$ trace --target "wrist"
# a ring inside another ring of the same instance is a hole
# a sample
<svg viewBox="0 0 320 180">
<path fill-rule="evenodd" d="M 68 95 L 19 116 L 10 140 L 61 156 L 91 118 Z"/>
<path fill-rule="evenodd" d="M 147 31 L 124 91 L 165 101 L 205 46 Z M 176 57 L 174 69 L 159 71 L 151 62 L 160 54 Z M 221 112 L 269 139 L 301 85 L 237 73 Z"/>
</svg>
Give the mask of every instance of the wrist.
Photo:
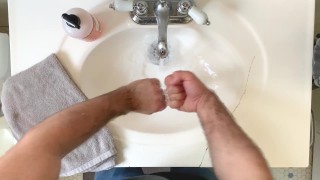
<svg viewBox="0 0 320 180">
<path fill-rule="evenodd" d="M 197 104 L 196 110 L 197 114 L 201 114 L 202 112 L 206 112 L 208 108 L 212 107 L 212 104 L 214 104 L 218 101 L 219 101 L 218 97 L 212 92 L 208 90 L 205 94 L 204 92 L 203 94 L 200 98 Z"/>
<path fill-rule="evenodd" d="M 206 134 L 210 133 L 213 128 L 219 119 L 219 114 L 223 113 L 224 106 L 217 96 L 216 96 L 214 92 L 208 91 L 208 93 L 204 94 L 199 101 L 198 105 L 197 106 L 197 114 L 200 120 L 202 126 Z"/>
<path fill-rule="evenodd" d="M 127 86 L 124 86 L 107 94 L 109 101 L 110 106 L 109 108 L 117 115 L 124 115 L 131 111 L 132 111 L 131 98 L 129 87 L 128 89 Z"/>
</svg>

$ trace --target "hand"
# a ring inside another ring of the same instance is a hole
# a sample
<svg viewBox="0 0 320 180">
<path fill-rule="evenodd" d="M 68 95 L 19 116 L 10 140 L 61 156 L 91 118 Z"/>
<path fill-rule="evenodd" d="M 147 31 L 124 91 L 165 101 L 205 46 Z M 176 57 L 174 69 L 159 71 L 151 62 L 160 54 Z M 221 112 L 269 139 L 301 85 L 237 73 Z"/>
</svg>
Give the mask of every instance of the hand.
<svg viewBox="0 0 320 180">
<path fill-rule="evenodd" d="M 165 97 L 161 88 L 160 89 L 160 84 L 159 80 L 155 79 L 145 79 L 141 80 L 135 81 L 126 86 L 126 87 L 129 91 L 130 110 L 145 114 L 151 114 L 162 110 L 165 109 L 166 105 L 165 101 Z"/>
<path fill-rule="evenodd" d="M 209 96 L 215 95 L 192 73 L 187 71 L 177 71 L 172 74 L 166 77 L 165 81 L 166 87 L 167 85 L 168 100 L 167 105 L 171 107 L 172 108 L 187 112 L 197 112 L 197 110 L 201 103 L 205 103 L 206 98 L 209 94 Z"/>
</svg>

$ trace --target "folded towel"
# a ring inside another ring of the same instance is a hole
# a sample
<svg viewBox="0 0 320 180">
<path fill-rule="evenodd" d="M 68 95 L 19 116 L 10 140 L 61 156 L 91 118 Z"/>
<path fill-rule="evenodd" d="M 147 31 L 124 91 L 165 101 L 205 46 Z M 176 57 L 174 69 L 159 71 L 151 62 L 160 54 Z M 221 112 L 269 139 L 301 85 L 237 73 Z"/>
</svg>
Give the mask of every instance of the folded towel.
<svg viewBox="0 0 320 180">
<path fill-rule="evenodd" d="M 75 104 L 87 100 L 86 96 L 82 93 L 68 75 L 59 61 L 56 56 L 52 54 L 44 60 L 29 69 L 18 74 L 8 79 L 4 84 L 2 94 L 3 111 L 8 124 L 10 127 L 14 136 L 17 140 L 21 139 L 27 131 L 44 120 L 51 115 Z M 116 152 L 110 132 L 106 128 L 102 128 L 101 130 L 77 148 L 68 154 L 63 158 L 61 166 L 60 176 L 70 176 L 78 173 L 89 172 L 95 172 L 112 168 L 115 164 L 115 156 Z"/>
<path fill-rule="evenodd" d="M 317 39 L 316 43 L 314 47 L 313 60 L 313 74 L 314 84 L 319 87 L 320 87 L 320 39 Z"/>
</svg>

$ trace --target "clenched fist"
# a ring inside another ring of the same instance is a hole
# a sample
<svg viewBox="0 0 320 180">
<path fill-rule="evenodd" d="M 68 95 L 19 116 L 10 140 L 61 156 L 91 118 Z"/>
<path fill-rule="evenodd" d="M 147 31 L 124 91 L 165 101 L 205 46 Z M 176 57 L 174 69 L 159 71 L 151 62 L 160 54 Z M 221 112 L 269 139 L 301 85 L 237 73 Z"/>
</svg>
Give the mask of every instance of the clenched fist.
<svg viewBox="0 0 320 180">
<path fill-rule="evenodd" d="M 145 114 L 151 114 L 162 110 L 166 107 L 165 98 L 165 97 L 161 88 L 160 89 L 160 84 L 159 80 L 155 79 L 144 79 L 142 80 L 138 80 L 133 82 L 126 86 L 126 89 L 127 87 L 129 94 L 128 98 L 129 96 L 130 109 L 133 111 Z"/>
<path fill-rule="evenodd" d="M 168 100 L 167 105 L 172 108 L 187 112 L 198 112 L 198 110 L 206 101 L 206 97 L 211 96 L 215 96 L 194 74 L 188 71 L 177 71 L 172 74 L 166 77 L 165 82 L 167 89 L 166 89 L 168 96 Z"/>
</svg>

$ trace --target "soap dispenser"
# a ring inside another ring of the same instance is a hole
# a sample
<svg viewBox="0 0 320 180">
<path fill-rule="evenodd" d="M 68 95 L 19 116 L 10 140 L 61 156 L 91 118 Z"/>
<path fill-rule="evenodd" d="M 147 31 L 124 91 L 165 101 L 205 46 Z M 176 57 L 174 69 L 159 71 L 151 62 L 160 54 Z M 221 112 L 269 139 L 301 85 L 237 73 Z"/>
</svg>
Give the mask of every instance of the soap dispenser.
<svg viewBox="0 0 320 180">
<path fill-rule="evenodd" d="M 85 10 L 80 8 L 72 8 L 62 15 L 62 19 L 63 27 L 66 33 L 70 36 L 74 38 L 81 39 L 87 41 L 93 41 L 100 37 L 101 33 L 101 27 L 99 22 L 96 17 L 95 17 L 91 14 Z"/>
</svg>

